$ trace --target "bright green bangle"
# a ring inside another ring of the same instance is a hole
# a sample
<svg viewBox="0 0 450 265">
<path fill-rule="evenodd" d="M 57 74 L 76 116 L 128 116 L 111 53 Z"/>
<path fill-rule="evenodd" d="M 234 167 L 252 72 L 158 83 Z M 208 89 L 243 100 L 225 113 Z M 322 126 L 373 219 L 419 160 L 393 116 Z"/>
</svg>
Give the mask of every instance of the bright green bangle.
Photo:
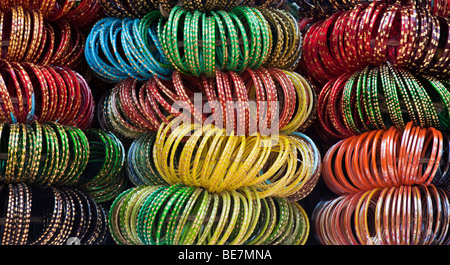
<svg viewBox="0 0 450 265">
<path fill-rule="evenodd" d="M 139 214 L 137 220 L 137 234 L 142 243 L 145 244 L 147 243 L 146 228 L 146 224 L 145 220 L 146 220 L 150 210 L 148 206 L 150 205 L 161 192 L 163 192 L 165 187 L 161 186 L 156 189 L 150 194 L 147 196 L 140 209 Z"/>
<path fill-rule="evenodd" d="M 206 226 L 203 227 L 201 236 L 199 235 L 197 243 L 198 245 L 202 245 L 206 244 L 207 237 L 209 237 L 213 226 L 216 221 L 216 217 L 219 209 L 220 198 L 218 194 L 214 193 L 209 195 L 213 196 L 212 197 L 213 202 L 214 203 L 210 204 L 211 209 L 208 209 L 207 213 L 206 217 L 207 216 L 208 220 Z"/>
<path fill-rule="evenodd" d="M 248 66 L 250 58 L 249 43 L 248 35 L 247 34 L 244 26 L 236 14 L 232 12 L 237 8 L 233 8 L 229 13 L 229 15 L 234 25 L 238 30 L 236 30 L 238 38 L 238 40 L 242 39 L 243 43 L 241 46 L 239 43 L 239 62 L 237 67 L 234 71 L 238 72 L 239 73 L 246 69 Z"/>
<path fill-rule="evenodd" d="M 365 109 L 365 113 L 371 124 L 367 125 L 364 121 L 366 116 L 363 115 L 364 104 L 366 95 L 363 93 L 366 93 L 367 89 L 366 88 L 368 84 L 368 75 L 369 69 L 367 66 L 362 72 L 362 73 L 359 78 L 356 93 L 356 98 L 360 100 L 356 100 L 357 108 L 360 121 L 365 130 L 369 130 L 373 128 L 375 128 L 376 127 L 372 125 L 374 120 L 370 114 L 368 114 L 368 111 L 373 111 Z M 363 98 L 363 100 L 360 99 Z"/>
<path fill-rule="evenodd" d="M 258 8 L 252 8 L 252 10 L 257 19 L 257 21 L 260 25 L 261 39 L 262 51 L 258 61 L 256 61 L 256 67 L 261 67 L 267 59 L 273 43 L 272 42 L 272 36 L 271 29 L 268 22 Z"/>
<path fill-rule="evenodd" d="M 189 199 L 196 189 L 195 187 L 184 187 L 183 189 L 183 193 L 175 204 L 175 205 L 171 214 L 168 222 L 166 231 L 167 243 L 169 245 L 174 245 L 175 240 L 176 230 L 178 226 L 178 222 L 180 222 L 182 213 L 181 214 L 181 210 L 185 208 L 187 204 Z"/>
<path fill-rule="evenodd" d="M 357 81 L 359 79 L 360 73 L 358 72 L 349 77 L 349 78 L 346 82 L 343 90 L 342 99 L 342 107 L 345 126 L 351 130 L 353 134 L 360 134 L 361 132 L 356 125 L 355 120 L 354 122 L 351 103 L 351 96 L 353 93 L 354 86 L 358 84 L 354 81 Z"/>
<path fill-rule="evenodd" d="M 177 245 L 181 244 L 182 233 L 185 227 L 186 222 L 188 217 L 189 217 L 189 214 L 194 206 L 196 201 L 198 197 L 202 193 L 202 189 L 195 189 L 191 196 L 189 198 L 187 202 L 185 207 L 179 217 L 178 223 L 175 229 L 173 239 L 173 244 Z"/>
<path fill-rule="evenodd" d="M 56 162 L 57 163 L 56 167 L 57 173 L 55 173 L 54 181 L 51 181 L 55 183 L 60 183 L 65 186 L 70 183 L 65 181 L 65 172 L 68 166 L 67 162 L 70 156 L 70 152 L 68 142 L 68 140 L 65 129 L 60 125 L 56 123 L 48 123 L 49 128 L 53 129 L 54 133 L 58 140 L 57 143 L 59 143 L 58 147 L 57 156 L 58 158 Z"/>
<path fill-rule="evenodd" d="M 122 190 L 126 182 L 122 170 L 125 160 L 125 150 L 121 142 L 114 134 L 96 129 L 90 129 L 85 132 L 88 139 L 90 148 L 90 153 L 88 163 L 78 184 L 84 187 L 96 201 L 101 202 L 108 200 L 118 195 Z M 101 168 L 95 171 L 95 166 L 99 163 L 101 163 Z M 93 164 L 93 168 L 89 167 Z"/>
<path fill-rule="evenodd" d="M 31 126 L 34 140 L 33 149 L 34 149 L 33 158 L 33 159 L 30 165 L 31 165 L 31 169 L 32 173 L 30 175 L 30 182 L 33 183 L 35 182 L 38 175 L 39 168 L 41 160 L 40 156 L 42 152 L 43 144 L 43 133 L 42 128 L 40 124 L 36 122 L 33 122 Z"/>
<path fill-rule="evenodd" d="M 192 49 L 193 44 L 192 41 L 193 30 L 192 27 L 193 12 L 187 12 L 185 18 L 183 28 L 184 29 L 183 40 L 184 55 L 186 67 L 190 73 L 196 73 L 196 71 L 194 65 L 194 60 L 193 56 L 194 52 Z"/>
<path fill-rule="evenodd" d="M 389 79 L 394 83 L 396 88 L 403 99 L 404 104 L 405 103 L 407 111 L 409 115 L 409 119 L 415 121 L 413 122 L 418 122 L 420 121 L 416 119 L 415 112 L 415 111 L 413 107 L 413 102 L 415 106 L 417 102 L 418 101 L 414 101 L 416 97 L 415 98 L 416 93 L 415 89 L 407 89 L 401 81 L 396 73 L 395 69 L 394 69 L 388 65 L 389 67 L 386 68 L 388 73 Z M 425 123 L 421 123 L 422 126 L 425 126 Z M 419 119 L 421 118 L 421 115 L 419 115 Z M 411 98 L 408 96 L 411 95 Z"/>
<path fill-rule="evenodd" d="M 172 206 L 176 203 L 185 191 L 185 188 L 180 185 L 176 185 L 176 190 L 174 194 L 170 196 L 169 200 L 165 205 L 161 214 L 159 215 L 157 225 L 155 236 L 155 244 L 159 245 L 166 244 L 167 242 L 167 226 L 168 220 L 167 222 L 166 217 L 168 217 L 168 213 L 172 210 Z"/>
<path fill-rule="evenodd" d="M 145 244 L 152 245 L 160 243 L 152 236 L 157 225 L 156 217 L 160 215 L 160 212 L 163 208 L 163 204 L 165 204 L 166 200 L 170 200 L 170 197 L 174 195 L 178 189 L 178 185 L 173 185 L 163 189 L 158 195 L 156 195 L 152 201 L 146 201 L 144 207 L 148 208 L 149 213 L 145 216 L 144 223 L 144 230 L 145 234 L 144 241 Z M 146 204 L 149 203 L 149 205 Z"/>
<path fill-rule="evenodd" d="M 261 47 L 262 43 L 261 36 L 259 21 L 254 15 L 251 8 L 242 6 L 244 7 L 232 9 L 233 13 L 242 21 L 246 21 L 248 28 L 247 36 L 250 36 L 249 51 L 249 61 L 247 67 L 252 69 L 258 67 L 258 63 L 261 58 Z"/>
<path fill-rule="evenodd" d="M 228 60 L 228 43 L 227 35 L 225 31 L 225 26 L 217 12 L 211 11 L 211 13 L 214 18 L 214 22 L 216 23 L 213 27 L 217 27 L 216 32 L 216 38 L 221 40 L 221 45 L 217 47 L 216 48 L 216 61 L 219 66 L 220 69 L 229 69 L 227 68 Z M 217 38 L 217 32 L 219 37 L 220 38 Z"/>
<path fill-rule="evenodd" d="M 183 234 L 180 239 L 180 244 L 185 245 L 191 245 L 196 243 L 195 240 L 199 233 L 208 209 L 209 203 L 210 205 L 211 198 L 206 190 L 202 189 L 202 196 L 197 199 L 192 209 L 192 211 L 188 212 L 188 221 L 186 225 L 184 225 L 184 230 Z M 192 221 L 189 220 L 190 216 L 195 216 L 195 219 Z"/>
<path fill-rule="evenodd" d="M 390 114 L 391 121 L 396 127 L 400 128 L 404 128 L 405 124 L 403 119 L 399 102 L 399 99 L 396 87 L 395 88 L 395 83 L 393 83 L 389 77 L 389 73 L 387 68 L 381 66 L 379 74 L 381 78 L 381 84 L 384 90 L 384 95 L 386 99 L 387 108 Z"/>
<path fill-rule="evenodd" d="M 443 104 L 446 113 L 448 114 L 444 118 L 444 114 L 442 112 L 437 115 L 439 115 L 439 119 L 441 126 L 442 129 L 447 129 L 450 125 L 450 94 L 448 90 L 444 84 L 438 80 L 433 77 L 427 76 L 422 76 L 418 79 L 422 82 L 428 82 L 434 90 L 435 90 L 437 94 L 438 92 L 439 98 Z"/>
<path fill-rule="evenodd" d="M 117 244 L 122 245 L 127 243 L 128 242 L 125 238 L 120 231 L 121 227 L 119 224 L 118 215 L 119 211 L 117 210 L 120 209 L 123 202 L 123 197 L 124 197 L 133 192 L 133 189 L 128 189 L 123 192 L 118 196 L 116 198 L 113 202 L 111 206 L 111 210 L 109 211 L 108 218 L 108 223 L 109 229 L 111 233 L 112 238 Z"/>
<path fill-rule="evenodd" d="M 229 60 L 225 61 L 225 57 L 223 57 L 225 62 L 221 68 L 222 69 L 226 69 L 231 71 L 235 71 L 238 65 L 239 61 L 240 51 L 239 46 L 239 41 L 236 29 L 232 20 L 228 12 L 221 11 L 217 11 L 217 15 L 221 18 L 219 20 L 223 21 L 224 27 L 226 30 L 225 37 L 226 35 L 231 44 L 226 47 L 228 48 L 226 54 L 229 54 L 228 59 Z"/>
<path fill-rule="evenodd" d="M 377 129 L 385 129 L 388 127 L 383 120 L 382 117 L 378 101 L 378 87 L 379 89 L 378 81 L 380 69 L 375 67 L 374 71 L 370 71 L 371 75 L 370 76 L 371 83 L 368 87 L 371 89 L 370 98 L 368 95 L 369 99 L 369 102 L 371 102 L 372 108 L 376 122 L 377 126 Z"/>
</svg>

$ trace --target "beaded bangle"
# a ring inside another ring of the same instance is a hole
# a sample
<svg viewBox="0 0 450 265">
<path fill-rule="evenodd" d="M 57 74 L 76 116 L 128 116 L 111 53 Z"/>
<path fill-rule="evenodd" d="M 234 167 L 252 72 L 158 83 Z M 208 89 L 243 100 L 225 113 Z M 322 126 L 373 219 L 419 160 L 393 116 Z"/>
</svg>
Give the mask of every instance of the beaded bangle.
<svg viewBox="0 0 450 265">
<path fill-rule="evenodd" d="M 303 244 L 309 233 L 309 220 L 302 207 L 283 198 L 272 199 L 269 197 L 259 200 L 254 189 L 247 188 L 237 191 L 225 191 L 221 193 L 209 193 L 200 188 L 188 187 L 178 184 L 171 186 L 138 186 L 125 191 L 115 199 L 109 213 L 109 226 L 114 240 L 119 244 L 197 244 L 264 244 Z M 266 220 L 271 220 L 273 225 L 268 229 L 260 230 Z M 255 237 L 260 238 L 259 242 L 254 241 Z M 137 230 L 138 236 L 133 236 Z M 140 212 L 138 216 L 134 213 Z M 267 207 L 270 203 L 271 207 Z"/>
</svg>

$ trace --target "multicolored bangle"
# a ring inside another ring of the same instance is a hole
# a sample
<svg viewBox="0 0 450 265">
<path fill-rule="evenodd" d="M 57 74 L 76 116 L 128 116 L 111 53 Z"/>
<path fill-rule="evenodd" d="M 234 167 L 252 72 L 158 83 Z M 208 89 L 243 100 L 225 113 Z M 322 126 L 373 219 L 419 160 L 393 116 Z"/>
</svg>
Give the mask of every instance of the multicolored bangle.
<svg viewBox="0 0 450 265">
<path fill-rule="evenodd" d="M 6 45 L 2 43 L 1 58 L 9 61 L 37 63 L 45 65 L 66 66 L 64 67 L 75 68 L 80 64 L 83 55 L 82 52 L 84 48 L 85 38 L 78 28 L 71 25 L 69 21 L 60 20 L 53 22 L 44 21 L 44 17 L 37 11 L 28 11 L 19 6 L 8 9 L 3 15 L 3 20 L 1 32 L 2 34 L 1 39 Z"/>
<path fill-rule="evenodd" d="M 351 10 L 335 13 L 326 19 L 319 21 L 309 28 L 305 36 L 302 59 L 299 67 L 323 85 L 328 81 L 344 74 L 362 70 L 369 65 L 377 65 L 389 62 L 395 66 L 411 71 L 415 74 L 423 74 L 441 78 L 445 78 L 449 75 L 446 67 L 449 61 L 447 42 L 448 28 L 448 21 L 443 20 L 436 16 L 432 15 L 426 10 L 409 6 L 402 6 L 398 4 L 389 5 L 380 0 L 369 4 L 362 4 Z M 446 52 L 440 52 L 435 56 L 438 49 Z M 324 37 L 331 41 L 325 41 Z"/>
<path fill-rule="evenodd" d="M 287 12 L 279 10 L 241 6 L 235 7 L 228 12 L 222 11 L 212 11 L 208 13 L 201 13 L 197 11 L 187 11 L 181 7 L 177 6 L 172 9 L 169 18 L 161 20 L 161 29 L 157 32 L 165 54 L 174 69 L 183 73 L 197 76 L 204 73 L 207 77 L 214 77 L 216 70 L 228 70 L 240 73 L 248 68 L 256 69 L 262 66 L 280 68 L 292 71 L 297 65 L 301 54 L 301 35 L 295 18 Z"/>
<path fill-rule="evenodd" d="M 0 145 L 0 179 L 3 184 L 23 182 L 30 184 L 72 186 L 82 189 L 99 202 L 107 201 L 112 199 L 125 188 L 126 182 L 125 176 L 122 171 L 125 159 L 125 151 L 123 145 L 113 134 L 96 129 L 90 129 L 84 132 L 78 128 L 70 126 L 64 126 L 57 123 L 50 123 L 40 124 L 35 122 L 31 125 L 19 123 L 10 125 L 1 124 Z"/>
<path fill-rule="evenodd" d="M 136 80 L 127 79 L 117 84 L 112 90 L 107 92 L 99 106 L 99 112 L 105 122 L 101 124 L 104 129 L 111 130 L 124 137 L 136 137 L 143 132 L 155 131 L 163 124 L 169 122 L 169 115 L 182 118 L 184 122 L 191 121 L 205 125 L 212 124 L 218 127 L 233 131 L 238 135 L 250 135 L 256 132 L 267 134 L 278 133 L 288 134 L 294 131 L 302 131 L 308 128 L 315 119 L 317 101 L 315 92 L 307 80 L 298 73 L 274 68 L 261 68 L 254 70 L 248 69 L 239 75 L 230 71 L 224 72 L 217 70 L 215 78 L 208 78 L 204 75 L 197 77 L 182 74 L 175 70 L 170 82 L 154 77 L 140 86 Z M 277 109 L 278 113 L 273 110 Z"/>
<path fill-rule="evenodd" d="M 0 5 L 0 11 L 6 12 L 11 8 L 19 7 L 28 10 L 35 10 L 41 14 L 47 21 L 66 20 L 76 23 L 80 27 L 84 27 L 89 25 L 98 18 L 102 16 L 101 7 L 100 2 L 93 0 L 66 1 L 62 3 L 55 0 L 26 0 L 22 1 L 10 0 L 4 0 Z"/>
<path fill-rule="evenodd" d="M 263 199 L 258 198 L 256 191 L 250 188 L 246 188 L 236 191 L 226 191 L 219 193 L 209 193 L 204 189 L 185 186 L 179 184 L 171 186 L 139 186 L 127 190 L 117 197 L 110 209 L 108 222 L 113 239 L 120 245 L 141 244 L 174 245 L 226 245 L 287 244 L 297 245 L 304 244 L 309 234 L 309 220 L 304 210 L 298 203 L 289 201 L 285 199 L 268 197 Z"/>
<path fill-rule="evenodd" d="M 434 127 L 441 130 L 447 130 L 450 124 L 449 116 L 450 104 L 450 95 L 447 88 L 449 83 L 430 76 L 420 75 L 414 75 L 408 71 L 388 64 L 375 67 L 369 66 L 362 71 L 356 72 L 352 75 L 346 74 L 334 80 L 329 81 L 320 92 L 318 103 L 318 116 L 320 128 L 325 129 L 326 133 L 336 139 L 341 139 L 362 133 L 372 129 L 383 129 L 395 126 L 400 129 L 404 128 L 407 122 L 412 121 L 416 126 L 429 127 Z"/>
</svg>

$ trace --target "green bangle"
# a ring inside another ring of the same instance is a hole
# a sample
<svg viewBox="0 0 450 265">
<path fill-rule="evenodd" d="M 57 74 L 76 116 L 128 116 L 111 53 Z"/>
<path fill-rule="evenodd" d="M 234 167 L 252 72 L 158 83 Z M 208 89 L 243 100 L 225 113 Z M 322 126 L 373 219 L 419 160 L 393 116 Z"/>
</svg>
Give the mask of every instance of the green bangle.
<svg viewBox="0 0 450 265">
<path fill-rule="evenodd" d="M 235 71 L 238 65 L 239 61 L 240 51 L 239 46 L 239 41 L 236 29 L 232 20 L 228 12 L 221 11 L 217 11 L 217 15 L 221 18 L 222 21 L 225 26 L 226 32 L 225 36 L 229 37 L 226 39 L 227 43 L 229 38 L 230 44 L 231 45 L 227 45 L 227 49 L 228 48 L 226 53 L 224 51 L 223 55 L 225 54 L 229 55 L 227 60 L 223 59 L 224 63 L 220 69 L 226 69 L 231 71 Z"/>
<path fill-rule="evenodd" d="M 234 25 L 238 30 L 236 30 L 238 38 L 237 37 L 238 40 L 242 39 L 243 42 L 241 46 L 239 43 L 239 62 L 237 68 L 233 70 L 239 73 L 245 70 L 248 66 L 250 58 L 249 43 L 249 42 L 246 31 L 244 26 L 236 14 L 233 13 L 233 9 L 234 10 L 238 8 L 233 8 L 229 13 L 229 15 Z"/>
<path fill-rule="evenodd" d="M 89 159 L 86 167 L 77 184 L 87 190 L 96 201 L 101 202 L 109 200 L 121 193 L 126 183 L 122 170 L 125 160 L 125 150 L 121 142 L 114 134 L 96 129 L 90 129 L 85 132 L 85 134 L 89 142 L 90 150 Z M 99 162 L 102 166 L 97 170 Z"/>
<path fill-rule="evenodd" d="M 185 245 L 190 245 L 194 244 L 197 237 L 199 233 L 208 209 L 209 203 L 210 205 L 211 198 L 206 190 L 202 190 L 202 195 L 195 203 L 191 211 L 187 213 L 188 220 L 187 224 L 183 226 L 185 231 L 180 239 L 180 244 Z M 195 219 L 192 221 L 188 219 L 195 215 Z"/>
<path fill-rule="evenodd" d="M 189 214 L 194 206 L 197 199 L 200 195 L 202 191 L 201 189 L 195 189 L 186 202 L 185 206 L 182 213 L 179 215 L 179 219 L 175 228 L 172 239 L 174 244 L 176 245 L 181 244 L 182 233 L 185 229 L 185 227 Z"/>
</svg>

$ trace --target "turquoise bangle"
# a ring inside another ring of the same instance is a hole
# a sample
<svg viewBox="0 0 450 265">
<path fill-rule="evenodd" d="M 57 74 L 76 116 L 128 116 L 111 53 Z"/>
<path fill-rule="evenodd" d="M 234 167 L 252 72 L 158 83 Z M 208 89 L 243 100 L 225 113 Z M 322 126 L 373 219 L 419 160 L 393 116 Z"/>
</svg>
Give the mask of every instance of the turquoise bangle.
<svg viewBox="0 0 450 265">
<path fill-rule="evenodd" d="M 105 80 L 114 82 L 118 82 L 129 77 L 142 81 L 148 80 L 151 76 L 157 76 L 163 79 L 170 79 L 172 71 L 165 57 L 162 53 L 162 48 L 156 35 L 157 24 L 162 17 L 159 11 L 153 11 L 148 14 L 142 20 L 138 19 L 133 20 L 128 18 L 121 19 L 109 17 L 102 19 L 95 24 L 89 33 L 86 41 L 85 50 L 85 57 L 88 65 L 96 75 Z M 156 47 L 154 51 L 149 47 Z"/>
</svg>

